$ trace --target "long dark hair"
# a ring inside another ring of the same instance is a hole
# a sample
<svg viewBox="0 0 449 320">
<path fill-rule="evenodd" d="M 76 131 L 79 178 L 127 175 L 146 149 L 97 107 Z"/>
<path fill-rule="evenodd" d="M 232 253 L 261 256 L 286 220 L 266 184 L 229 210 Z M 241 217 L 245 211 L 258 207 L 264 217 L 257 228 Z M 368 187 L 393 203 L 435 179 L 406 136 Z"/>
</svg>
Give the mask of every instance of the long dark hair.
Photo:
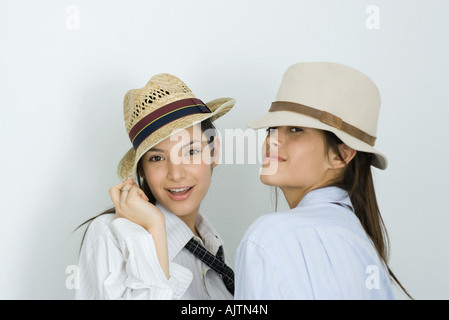
<svg viewBox="0 0 449 320">
<path fill-rule="evenodd" d="M 379 209 L 375 191 L 371 169 L 371 165 L 374 155 L 371 153 L 357 151 L 356 155 L 347 165 L 343 175 L 340 179 L 333 182 L 332 185 L 339 187 L 347 191 L 354 208 L 355 213 L 368 236 L 374 245 L 379 256 L 387 268 L 390 276 L 395 282 L 409 298 L 413 299 L 388 266 L 389 250 L 389 239 L 387 231 Z M 333 150 L 341 161 L 343 158 L 339 150 L 338 146 L 344 143 L 333 133 L 328 131 L 324 131 L 326 151 Z"/>
<path fill-rule="evenodd" d="M 137 180 L 136 182 L 138 186 L 146 195 L 149 199 L 149 202 L 154 205 L 156 204 L 156 200 L 150 189 L 150 188 L 145 178 L 143 167 L 141 162 L 142 158 L 138 161 L 137 170 Z M 205 134 L 207 141 L 209 145 L 213 143 L 216 135 L 217 137 L 217 131 L 215 127 L 210 119 L 205 119 L 200 123 L 201 131 Z M 80 250 L 84 242 L 85 237 L 89 226 L 91 222 L 100 216 L 107 214 L 115 214 L 116 212 L 115 206 L 108 209 L 89 219 L 80 224 L 74 231 L 78 230 L 80 228 L 85 225 L 87 225 L 85 230 L 81 241 Z"/>
</svg>

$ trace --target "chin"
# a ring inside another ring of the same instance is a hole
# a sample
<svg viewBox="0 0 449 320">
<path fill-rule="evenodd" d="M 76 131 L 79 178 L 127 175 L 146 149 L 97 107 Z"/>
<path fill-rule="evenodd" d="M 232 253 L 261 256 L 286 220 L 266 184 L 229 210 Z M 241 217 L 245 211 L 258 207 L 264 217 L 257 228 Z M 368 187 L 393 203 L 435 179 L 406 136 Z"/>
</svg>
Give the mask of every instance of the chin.
<svg viewBox="0 0 449 320">
<path fill-rule="evenodd" d="M 262 175 L 261 173 L 260 177 L 260 181 L 264 184 L 270 186 L 277 186 L 280 184 L 276 182 L 278 179 L 274 176 L 276 175 Z"/>
<path fill-rule="evenodd" d="M 199 208 L 200 204 L 196 201 L 193 199 L 188 199 L 181 201 L 174 201 L 170 199 L 166 199 L 162 205 L 171 212 L 178 216 L 185 216 L 190 214 L 194 212 Z"/>
</svg>

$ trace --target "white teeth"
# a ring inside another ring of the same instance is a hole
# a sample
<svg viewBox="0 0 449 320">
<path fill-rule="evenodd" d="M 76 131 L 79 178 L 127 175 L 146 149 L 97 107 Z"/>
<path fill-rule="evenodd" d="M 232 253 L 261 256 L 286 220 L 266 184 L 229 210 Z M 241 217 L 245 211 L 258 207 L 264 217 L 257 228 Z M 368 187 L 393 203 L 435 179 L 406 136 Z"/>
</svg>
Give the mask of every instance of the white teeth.
<svg viewBox="0 0 449 320">
<path fill-rule="evenodd" d="M 186 188 L 172 189 L 168 189 L 169 191 L 174 192 L 182 192 L 187 190 L 191 188 L 188 187 Z"/>
</svg>

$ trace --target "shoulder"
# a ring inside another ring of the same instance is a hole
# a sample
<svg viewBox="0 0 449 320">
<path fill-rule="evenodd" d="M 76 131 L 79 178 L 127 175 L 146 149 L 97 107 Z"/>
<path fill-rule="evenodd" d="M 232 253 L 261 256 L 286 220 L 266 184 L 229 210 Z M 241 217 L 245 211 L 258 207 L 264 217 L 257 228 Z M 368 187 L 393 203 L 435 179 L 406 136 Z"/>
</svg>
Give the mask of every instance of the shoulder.
<svg viewBox="0 0 449 320">
<path fill-rule="evenodd" d="M 112 231 L 113 227 L 112 226 L 114 221 L 116 217 L 115 214 L 103 214 L 94 218 L 88 225 L 86 230 L 84 242 L 92 242 L 99 239 L 104 238 L 110 237 L 113 233 Z"/>
<path fill-rule="evenodd" d="M 317 242 L 322 242 L 322 238 L 334 239 L 332 241 L 350 241 L 355 238 L 359 238 L 365 241 L 367 237 L 357 217 L 350 210 L 334 205 L 326 204 L 305 208 L 296 208 L 285 211 L 267 214 L 258 218 L 249 228 L 245 234 L 244 239 L 265 248 L 274 247 L 278 244 L 293 241 L 301 246 Z"/>
<path fill-rule="evenodd" d="M 114 221 L 116 217 L 116 215 L 111 213 L 112 214 L 102 214 L 93 219 L 88 228 L 91 230 L 94 230 L 98 232 L 101 232 L 112 228 L 112 224 Z"/>
<path fill-rule="evenodd" d="M 325 299 L 371 297 L 370 292 L 366 292 L 367 267 L 376 267 L 388 292 L 388 275 L 385 271 L 373 245 L 356 216 L 350 210 L 331 204 L 322 204 L 275 213 L 270 213 L 259 218 L 250 226 L 241 243 L 237 252 L 237 266 L 243 270 L 248 269 L 248 273 L 257 274 L 255 270 L 277 270 L 276 274 L 281 275 L 277 281 L 285 283 L 285 288 L 291 285 L 291 291 L 295 298 L 306 296 Z M 362 296 L 353 297 L 356 292 L 361 292 Z"/>
</svg>

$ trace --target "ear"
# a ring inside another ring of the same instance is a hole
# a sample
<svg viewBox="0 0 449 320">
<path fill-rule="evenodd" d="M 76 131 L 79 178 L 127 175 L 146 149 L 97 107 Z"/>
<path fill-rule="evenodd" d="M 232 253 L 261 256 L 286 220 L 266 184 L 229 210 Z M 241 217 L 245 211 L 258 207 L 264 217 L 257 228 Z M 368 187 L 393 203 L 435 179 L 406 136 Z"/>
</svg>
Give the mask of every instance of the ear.
<svg viewBox="0 0 449 320">
<path fill-rule="evenodd" d="M 341 158 L 332 150 L 330 151 L 329 158 L 333 169 L 337 169 L 345 167 L 355 156 L 357 152 L 357 151 L 343 143 L 338 145 L 339 152 L 341 156 Z"/>
<path fill-rule="evenodd" d="M 212 143 L 211 153 L 212 161 L 212 168 L 216 167 L 218 165 L 220 157 L 220 148 L 221 142 L 218 136 L 219 135 L 215 136 L 214 135 L 214 139 Z"/>
</svg>

